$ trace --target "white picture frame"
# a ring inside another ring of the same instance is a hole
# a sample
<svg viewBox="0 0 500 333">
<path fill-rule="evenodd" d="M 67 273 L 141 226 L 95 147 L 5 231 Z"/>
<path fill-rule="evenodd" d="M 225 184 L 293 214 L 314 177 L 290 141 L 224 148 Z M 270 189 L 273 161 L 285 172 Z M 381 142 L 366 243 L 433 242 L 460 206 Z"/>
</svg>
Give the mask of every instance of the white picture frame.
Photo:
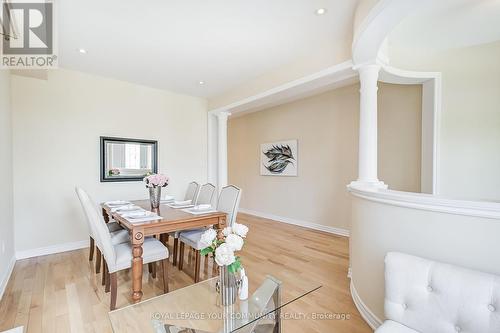
<svg viewBox="0 0 500 333">
<path fill-rule="evenodd" d="M 298 140 L 294 139 L 292 140 L 286 140 L 267 143 L 262 143 L 260 146 L 260 175 L 265 176 L 283 176 L 294 177 L 298 176 Z"/>
</svg>

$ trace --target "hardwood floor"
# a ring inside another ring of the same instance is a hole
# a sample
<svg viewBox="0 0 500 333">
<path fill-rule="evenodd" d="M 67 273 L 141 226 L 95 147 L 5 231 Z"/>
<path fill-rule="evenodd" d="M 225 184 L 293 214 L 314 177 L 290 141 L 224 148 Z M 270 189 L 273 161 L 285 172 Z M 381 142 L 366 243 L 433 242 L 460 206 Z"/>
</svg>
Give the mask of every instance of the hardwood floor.
<svg viewBox="0 0 500 333">
<path fill-rule="evenodd" d="M 249 276 L 250 284 L 260 282 L 268 273 L 282 280 L 286 288 L 300 288 L 308 284 L 321 284 L 322 288 L 300 300 L 285 307 L 283 311 L 290 314 L 301 313 L 300 319 L 286 319 L 283 324 L 283 332 L 338 332 L 363 333 L 372 331 L 360 316 L 351 299 L 347 275 L 348 265 L 348 239 L 324 233 L 246 215 L 240 214 L 237 222 L 247 224 L 250 229 L 244 249 L 241 253 L 242 260 Z M 100 275 L 95 273 L 94 265 L 88 262 L 88 249 L 74 251 L 17 261 L 0 306 L 0 331 L 23 325 L 28 333 L 41 332 L 53 333 L 60 332 L 112 332 L 108 315 L 110 293 L 104 293 Z M 171 291 L 193 283 L 194 267 L 193 253 L 186 248 L 184 268 L 182 272 L 175 267 L 170 267 L 169 285 Z M 117 306 L 122 307 L 132 303 L 131 294 L 131 274 L 127 271 L 118 273 L 118 295 Z M 143 282 L 144 300 L 162 293 L 161 273 L 156 280 L 150 277 L 145 268 Z M 202 261 L 201 280 L 213 276 L 212 260 Z M 316 314 L 348 314 L 349 319 L 340 320 L 336 319 L 312 320 Z"/>
</svg>

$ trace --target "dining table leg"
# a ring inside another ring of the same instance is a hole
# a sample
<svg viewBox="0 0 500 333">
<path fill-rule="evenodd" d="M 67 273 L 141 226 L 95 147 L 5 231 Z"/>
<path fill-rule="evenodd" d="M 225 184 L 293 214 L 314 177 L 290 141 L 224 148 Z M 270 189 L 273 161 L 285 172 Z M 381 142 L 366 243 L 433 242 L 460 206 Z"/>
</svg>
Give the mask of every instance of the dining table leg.
<svg viewBox="0 0 500 333">
<path fill-rule="evenodd" d="M 109 216 L 106 210 L 106 209 L 103 208 L 102 210 L 102 214 L 105 222 L 108 223 L 109 221 Z"/>
<path fill-rule="evenodd" d="M 216 229 L 218 233 L 218 239 L 222 239 L 224 238 L 223 231 L 227 224 L 226 220 L 226 216 L 222 216 L 218 218 L 218 222 L 215 226 Z"/>
<path fill-rule="evenodd" d="M 133 286 L 132 298 L 135 303 L 140 302 L 143 294 L 142 289 L 143 261 L 143 257 L 142 259 L 143 251 L 144 235 L 144 231 L 138 228 L 134 228 L 132 232 L 132 288 Z"/>
</svg>

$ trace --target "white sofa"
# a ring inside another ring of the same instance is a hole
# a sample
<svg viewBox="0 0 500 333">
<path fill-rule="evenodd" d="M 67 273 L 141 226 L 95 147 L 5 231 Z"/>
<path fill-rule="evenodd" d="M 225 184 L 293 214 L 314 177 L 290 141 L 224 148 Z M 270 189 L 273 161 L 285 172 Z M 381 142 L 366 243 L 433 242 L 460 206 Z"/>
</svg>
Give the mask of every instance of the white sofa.
<svg viewBox="0 0 500 333">
<path fill-rule="evenodd" d="M 377 333 L 500 333 L 500 277 L 451 265 L 436 262 L 401 253 L 389 252 L 385 259 L 385 315 L 387 320 L 375 332 Z M 500 266 L 500 257 L 490 259 L 496 260 Z"/>
</svg>

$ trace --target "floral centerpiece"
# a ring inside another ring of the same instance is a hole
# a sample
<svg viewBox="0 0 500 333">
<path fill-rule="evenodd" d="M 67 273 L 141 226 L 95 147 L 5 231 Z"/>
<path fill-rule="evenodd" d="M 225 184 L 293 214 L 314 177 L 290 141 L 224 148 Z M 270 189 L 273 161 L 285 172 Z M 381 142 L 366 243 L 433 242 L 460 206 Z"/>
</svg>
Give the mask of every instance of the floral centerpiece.
<svg viewBox="0 0 500 333">
<path fill-rule="evenodd" d="M 246 236 L 249 230 L 248 227 L 242 224 L 234 223 L 232 227 L 226 227 L 220 236 L 214 228 L 208 229 L 201 235 L 200 243 L 204 247 L 201 251 L 201 255 L 205 255 L 212 254 L 219 268 L 219 281 L 218 283 L 222 299 L 222 305 L 233 305 L 236 299 L 237 280 L 235 275 L 242 267 L 240 257 L 234 253 L 242 250 Z"/>
<path fill-rule="evenodd" d="M 169 182 L 169 177 L 162 174 L 149 174 L 143 179 L 150 193 L 150 199 L 152 208 L 158 208 L 160 203 L 161 197 L 161 188 L 167 186 Z"/>
</svg>

